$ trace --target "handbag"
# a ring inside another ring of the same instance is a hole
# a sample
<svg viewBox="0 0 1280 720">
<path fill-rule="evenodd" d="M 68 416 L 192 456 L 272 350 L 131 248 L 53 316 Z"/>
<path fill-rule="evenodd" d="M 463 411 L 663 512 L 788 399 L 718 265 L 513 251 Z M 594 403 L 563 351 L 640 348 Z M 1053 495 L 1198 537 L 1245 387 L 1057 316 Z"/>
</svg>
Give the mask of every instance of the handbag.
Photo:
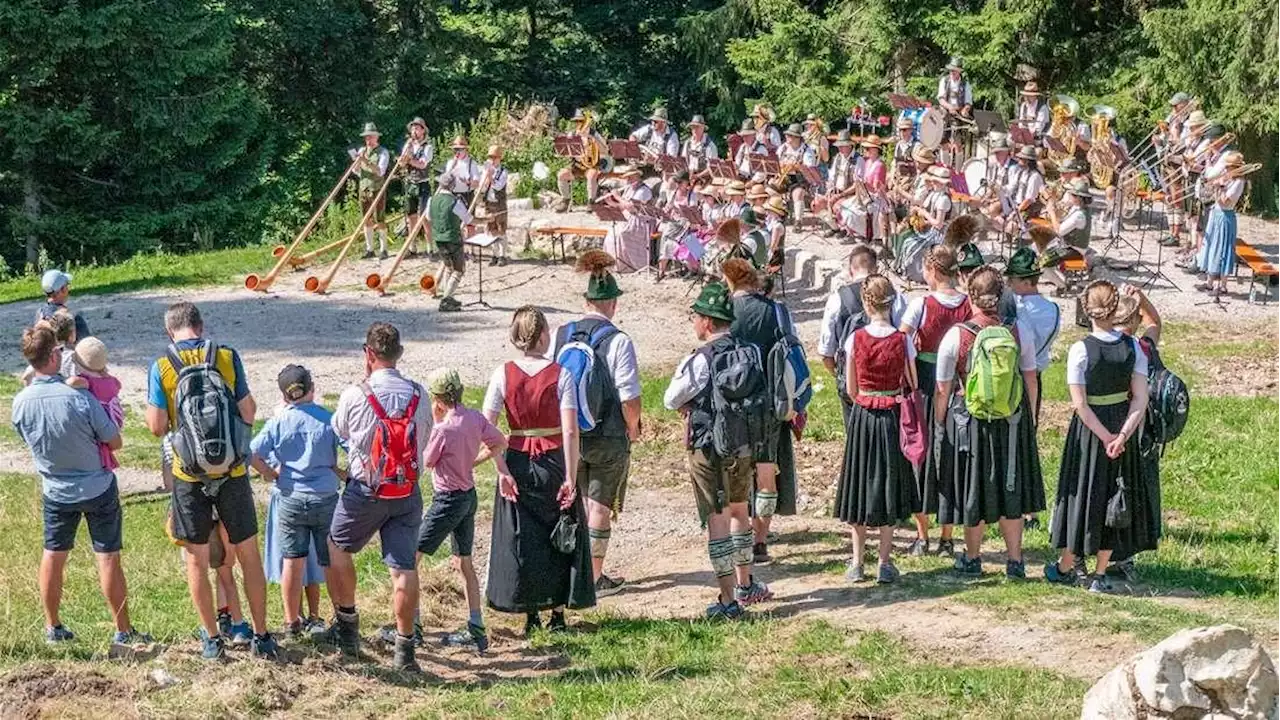
<svg viewBox="0 0 1280 720">
<path fill-rule="evenodd" d="M 912 465 L 919 466 L 924 459 L 929 445 L 928 438 L 928 427 L 924 420 L 924 401 L 920 392 L 909 390 L 898 397 L 899 419 L 899 442 L 902 453 Z"/>
<path fill-rule="evenodd" d="M 562 513 L 552 530 L 550 536 L 552 547 L 564 554 L 574 554 L 577 548 L 577 542 L 579 531 L 579 523 L 570 513 Z"/>
<path fill-rule="evenodd" d="M 1124 529 L 1129 527 L 1131 523 L 1131 513 L 1125 495 L 1125 483 L 1123 477 L 1117 477 L 1117 488 L 1108 501 L 1106 510 L 1105 523 L 1106 527 L 1117 529 Z"/>
</svg>

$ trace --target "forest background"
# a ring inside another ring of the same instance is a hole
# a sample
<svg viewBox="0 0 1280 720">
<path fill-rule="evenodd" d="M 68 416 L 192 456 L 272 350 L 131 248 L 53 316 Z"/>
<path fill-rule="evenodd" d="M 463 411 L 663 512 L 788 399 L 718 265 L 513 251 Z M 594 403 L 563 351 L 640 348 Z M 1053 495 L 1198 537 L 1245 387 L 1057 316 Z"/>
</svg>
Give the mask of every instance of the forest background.
<svg viewBox="0 0 1280 720">
<path fill-rule="evenodd" d="M 693 113 L 705 114 L 718 140 L 759 100 L 772 104 L 784 122 L 815 112 L 837 127 L 855 103 L 887 113 L 886 93 L 894 91 L 930 98 L 949 55 L 963 56 L 978 106 L 1011 115 L 1017 90 L 1030 74 L 1051 93 L 1070 93 L 1086 108 L 1101 102 L 1119 109 L 1118 130 L 1135 144 L 1168 112 L 1167 99 L 1179 89 L 1199 98 L 1210 117 L 1232 131 L 1249 160 L 1265 163 L 1252 182 L 1251 212 L 1275 215 L 1277 168 L 1277 7 L 1273 0 L 634 0 L 619 2 L 553 0 L 5 0 L 0 12 L 0 278 L 56 264 L 110 262 L 142 252 L 204 249 L 273 241 L 292 234 L 341 173 L 364 121 L 377 122 L 389 149 L 398 150 L 408 118 L 423 115 L 439 148 L 456 132 L 468 132 L 473 150 L 481 150 L 511 107 L 534 101 L 554 103 L 563 118 L 579 107 L 593 107 L 607 136 L 623 134 L 661 104 L 681 126 Z M 539 158 L 554 164 L 548 140 L 514 150 L 510 163 L 520 171 Z"/>
</svg>

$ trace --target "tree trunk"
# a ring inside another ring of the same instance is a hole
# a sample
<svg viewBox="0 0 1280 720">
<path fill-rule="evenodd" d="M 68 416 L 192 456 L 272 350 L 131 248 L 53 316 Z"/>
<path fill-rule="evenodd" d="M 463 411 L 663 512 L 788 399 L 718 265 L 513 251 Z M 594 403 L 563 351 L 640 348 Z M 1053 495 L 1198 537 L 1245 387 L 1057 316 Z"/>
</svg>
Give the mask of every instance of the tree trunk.
<svg viewBox="0 0 1280 720">
<path fill-rule="evenodd" d="M 23 214 L 27 224 L 26 247 L 26 261 L 29 267 L 34 268 L 38 271 L 44 269 L 38 267 L 39 257 L 39 241 L 37 230 L 40 214 L 40 204 L 36 189 L 36 184 L 29 171 L 25 175 L 23 183 Z"/>
</svg>

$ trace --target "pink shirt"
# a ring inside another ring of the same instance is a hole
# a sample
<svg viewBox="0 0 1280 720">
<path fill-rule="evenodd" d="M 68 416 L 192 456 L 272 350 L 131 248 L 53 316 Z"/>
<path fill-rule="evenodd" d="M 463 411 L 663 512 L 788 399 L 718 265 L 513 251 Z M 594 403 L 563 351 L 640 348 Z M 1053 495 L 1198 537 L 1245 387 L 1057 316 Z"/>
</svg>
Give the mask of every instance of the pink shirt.
<svg viewBox="0 0 1280 720">
<path fill-rule="evenodd" d="M 448 412 L 444 418 L 433 426 L 425 451 L 425 465 L 433 470 L 433 487 L 436 492 L 467 491 L 474 487 L 473 466 L 482 443 L 492 450 L 505 442 L 504 434 L 478 411 L 459 406 Z"/>
</svg>

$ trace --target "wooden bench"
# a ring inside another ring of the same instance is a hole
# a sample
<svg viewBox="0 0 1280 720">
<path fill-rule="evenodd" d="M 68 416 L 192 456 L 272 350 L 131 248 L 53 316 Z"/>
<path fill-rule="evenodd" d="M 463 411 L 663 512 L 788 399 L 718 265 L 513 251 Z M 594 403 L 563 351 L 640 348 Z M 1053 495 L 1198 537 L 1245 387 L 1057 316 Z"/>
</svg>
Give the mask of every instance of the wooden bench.
<svg viewBox="0 0 1280 720">
<path fill-rule="evenodd" d="M 566 240 L 568 236 L 605 238 L 609 232 L 607 228 L 595 227 L 549 226 L 534 229 L 536 235 L 550 238 L 553 256 L 555 254 L 557 241 L 560 249 L 559 258 L 562 263 L 567 259 Z"/>
<path fill-rule="evenodd" d="M 1242 239 L 1237 238 L 1235 245 L 1235 252 L 1240 262 L 1236 266 L 1236 273 L 1238 277 L 1240 264 L 1247 265 L 1251 272 L 1249 291 L 1249 302 L 1253 301 L 1255 294 L 1255 282 L 1261 281 L 1264 292 L 1262 301 L 1265 305 L 1266 299 L 1272 292 L 1271 288 L 1276 287 L 1280 282 L 1280 271 L 1263 257 L 1257 250 Z"/>
</svg>

